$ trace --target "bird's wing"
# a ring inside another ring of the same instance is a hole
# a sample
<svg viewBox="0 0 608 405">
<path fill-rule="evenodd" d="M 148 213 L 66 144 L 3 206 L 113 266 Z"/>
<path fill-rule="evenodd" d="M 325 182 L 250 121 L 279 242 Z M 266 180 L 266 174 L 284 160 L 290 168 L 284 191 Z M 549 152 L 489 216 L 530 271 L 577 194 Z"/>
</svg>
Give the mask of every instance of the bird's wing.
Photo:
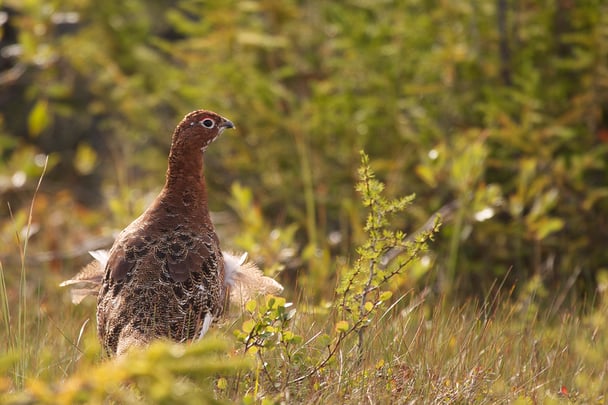
<svg viewBox="0 0 608 405">
<path fill-rule="evenodd" d="M 168 249 L 166 258 L 167 268 L 170 277 L 177 282 L 184 282 L 190 278 L 195 273 L 202 272 L 215 274 L 219 265 L 218 258 L 219 247 L 217 237 L 214 233 L 204 233 L 195 235 L 190 233 L 178 233 L 173 234 L 167 245 Z"/>
<path fill-rule="evenodd" d="M 118 245 L 112 249 L 109 257 L 108 262 L 107 268 L 110 272 L 110 277 L 115 281 L 119 281 L 126 277 L 127 273 L 132 270 L 136 263 L 137 259 L 133 257 L 131 261 L 127 257 L 127 252 L 125 247 Z"/>
<path fill-rule="evenodd" d="M 218 263 L 219 249 L 215 235 L 207 234 L 198 235 L 190 233 L 183 233 L 173 232 L 161 235 L 157 238 L 143 237 L 133 234 L 119 242 L 112 248 L 108 262 L 111 280 L 120 281 L 137 266 L 137 271 L 148 270 L 153 273 L 159 273 L 165 268 L 173 281 L 184 282 L 191 278 L 193 272 L 216 270 Z"/>
</svg>

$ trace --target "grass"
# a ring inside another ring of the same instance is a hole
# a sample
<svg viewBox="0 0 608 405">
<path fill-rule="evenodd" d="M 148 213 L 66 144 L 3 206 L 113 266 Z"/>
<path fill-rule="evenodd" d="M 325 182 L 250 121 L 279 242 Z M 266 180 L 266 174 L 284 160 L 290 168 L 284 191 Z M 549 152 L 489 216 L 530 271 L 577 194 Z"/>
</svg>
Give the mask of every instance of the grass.
<svg viewBox="0 0 608 405">
<path fill-rule="evenodd" d="M 606 382 L 608 344 L 606 325 L 601 315 L 607 308 L 600 308 L 584 316 L 579 316 L 581 310 L 573 308 L 555 317 L 547 317 L 540 311 L 533 314 L 507 298 L 489 315 L 484 305 L 471 302 L 452 307 L 439 300 L 433 303 L 417 301 L 415 296 L 410 296 L 410 304 L 394 306 L 380 322 L 370 325 L 362 361 L 346 361 L 356 349 L 356 343 L 345 344 L 333 361 L 301 384 L 283 387 L 282 392 L 268 385 L 258 396 L 275 400 L 299 403 L 468 403 L 488 404 L 517 402 L 522 403 L 597 403 L 603 401 L 608 389 Z M 328 320 L 321 315 L 300 314 L 295 323 L 296 333 L 301 333 L 306 344 L 301 347 L 305 364 L 325 349 L 313 339 L 319 326 Z M 284 360 L 278 355 L 264 357 L 268 369 L 281 370 Z M 292 374 L 305 373 L 295 365 Z M 237 401 L 244 391 L 230 397 Z"/>
<path fill-rule="evenodd" d="M 45 299 L 47 317 L 39 309 L 41 302 L 33 297 L 27 314 L 26 339 L 21 346 L 23 352 L 5 351 L 0 355 L 2 402 L 16 402 L 25 398 L 32 402 L 53 403 L 59 398 L 84 403 L 110 398 L 120 402 L 129 398 L 136 402 L 144 396 L 149 403 L 162 403 L 168 399 L 185 403 L 204 385 L 217 399 L 249 403 L 464 403 L 488 404 L 501 403 L 602 403 L 607 393 L 608 332 L 604 315 L 608 309 L 605 304 L 585 315 L 575 306 L 554 317 L 545 316 L 542 311 L 532 313 L 506 298 L 489 314 L 483 305 L 470 302 L 453 307 L 441 301 L 419 301 L 412 293 L 384 314 L 383 319 L 368 326 L 363 359 L 359 361 L 348 360 L 356 349 L 356 339 L 346 341 L 332 360 L 314 374 L 298 383 L 278 384 L 285 375 L 290 379 L 305 374 L 326 350 L 317 333 L 332 320 L 301 302 L 294 303 L 299 313 L 292 319 L 291 329 L 303 338 L 296 351 L 297 358 L 287 365 L 281 350 L 269 350 L 264 353 L 264 367 L 273 379 L 267 377 L 257 354 L 245 354 L 231 332 L 242 324 L 237 311 L 233 310 L 231 319 L 216 331 L 223 344 L 197 354 L 198 346 L 190 345 L 179 351 L 169 344 L 156 346 L 129 358 L 129 362 L 103 360 L 94 335 L 93 321 L 83 326 L 82 318 L 94 313 L 94 303 L 88 302 L 82 307 L 73 307 L 59 294 L 52 294 L 53 300 Z M 210 364 L 224 365 L 234 362 L 236 368 L 208 369 Z M 46 288 L 54 288 L 53 278 L 45 278 Z M 167 387 L 160 383 L 167 380 L 175 383 L 176 387 Z M 215 361 L 209 363 L 208 350 Z M 84 326 L 83 337 L 79 339 L 80 331 Z"/>
<path fill-rule="evenodd" d="M 267 297 L 246 305 L 244 310 L 233 308 L 227 320 L 208 338 L 193 344 L 157 343 L 142 351 L 134 351 L 124 358 L 105 360 L 95 336 L 93 299 L 73 307 L 68 293 L 57 286 L 66 275 L 51 270 L 48 263 L 35 266 L 27 263 L 28 237 L 16 241 L 20 260 L 0 264 L 0 403 L 202 403 L 231 402 L 242 403 L 431 404 L 478 404 L 603 403 L 608 393 L 608 314 L 607 280 L 602 281 L 593 303 L 575 301 L 564 305 L 563 294 L 554 294 L 556 305 L 539 283 L 531 282 L 516 296 L 498 286 L 485 300 L 460 302 L 432 294 L 432 287 L 419 290 L 392 288 L 392 296 L 379 293 L 388 273 L 375 266 L 382 251 L 374 243 L 359 251 L 362 256 L 352 269 L 342 272 L 349 282 L 326 305 L 311 301 L 310 294 L 288 288 L 286 299 Z M 27 237 L 32 224 L 33 201 L 29 210 L 13 216 L 14 229 L 25 228 Z M 369 226 L 384 241 L 402 242 L 401 236 L 383 231 L 381 221 Z M 400 211 L 389 201 L 376 200 L 368 206 L 385 207 L 387 212 Z M 81 263 L 66 258 L 63 268 L 74 268 Z M 370 276 L 360 277 L 357 269 L 371 269 Z M 371 302 L 370 291 L 379 291 Z M 345 305 L 346 297 L 357 305 Z M 378 210 L 372 218 L 383 219 Z M 328 286 L 317 286 L 324 293 Z"/>
</svg>

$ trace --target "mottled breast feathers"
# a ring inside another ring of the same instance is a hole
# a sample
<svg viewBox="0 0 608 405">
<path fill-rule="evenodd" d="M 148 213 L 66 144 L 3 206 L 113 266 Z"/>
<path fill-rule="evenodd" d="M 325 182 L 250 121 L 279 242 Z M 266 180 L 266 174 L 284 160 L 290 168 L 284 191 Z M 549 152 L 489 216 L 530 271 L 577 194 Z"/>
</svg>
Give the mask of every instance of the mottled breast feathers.
<svg viewBox="0 0 608 405">
<path fill-rule="evenodd" d="M 120 341 L 144 344 L 155 338 L 166 337 L 179 341 L 192 339 L 200 335 L 204 317 L 208 315 L 215 319 L 222 315 L 226 295 L 224 284 L 223 260 L 215 233 L 188 230 L 180 224 L 165 232 L 157 232 L 155 237 L 147 235 L 145 226 L 132 233 L 128 227 L 111 251 L 98 301 L 98 327 L 105 349 L 111 353 L 122 353 Z"/>
</svg>

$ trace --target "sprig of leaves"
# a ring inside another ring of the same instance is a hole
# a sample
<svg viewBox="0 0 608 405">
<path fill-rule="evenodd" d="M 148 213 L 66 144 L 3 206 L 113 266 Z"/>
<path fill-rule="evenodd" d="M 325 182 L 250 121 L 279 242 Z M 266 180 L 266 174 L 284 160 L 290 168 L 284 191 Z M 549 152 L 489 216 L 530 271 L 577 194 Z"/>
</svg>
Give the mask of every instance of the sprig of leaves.
<svg viewBox="0 0 608 405">
<path fill-rule="evenodd" d="M 437 220 L 430 231 L 421 233 L 414 238 L 406 238 L 406 233 L 391 228 L 391 220 L 393 216 L 404 211 L 414 201 L 414 194 L 390 200 L 384 196 L 384 184 L 377 180 L 370 166 L 369 157 L 361 151 L 361 166 L 358 171 L 359 179 L 355 189 L 360 193 L 362 204 L 368 211 L 364 228 L 367 238 L 356 250 L 358 256 L 352 267 L 347 269 L 336 291 L 339 301 L 339 321 L 335 328 L 342 334 L 354 333 L 358 335 L 357 345 L 358 353 L 362 354 L 364 339 L 364 330 L 371 322 L 374 316 L 392 297 L 390 282 L 394 277 L 406 271 L 408 265 L 419 258 L 421 253 L 426 249 L 427 243 L 438 229 L 439 225 Z M 398 249 L 401 253 L 395 266 L 385 266 L 382 259 L 390 250 Z"/>
</svg>

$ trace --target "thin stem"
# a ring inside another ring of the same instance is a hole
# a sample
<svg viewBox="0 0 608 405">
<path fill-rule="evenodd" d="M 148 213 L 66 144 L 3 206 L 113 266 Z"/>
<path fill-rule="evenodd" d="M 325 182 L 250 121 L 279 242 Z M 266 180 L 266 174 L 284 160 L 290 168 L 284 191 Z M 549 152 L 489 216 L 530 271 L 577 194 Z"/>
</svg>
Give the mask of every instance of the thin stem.
<svg viewBox="0 0 608 405">
<path fill-rule="evenodd" d="M 306 137 L 299 131 L 295 131 L 295 137 L 297 149 L 300 159 L 300 173 L 302 177 L 302 181 L 304 186 L 304 195 L 306 211 L 306 226 L 310 245 L 311 244 L 316 250 L 317 246 L 317 232 L 316 209 L 314 191 L 314 182 L 312 174 L 312 169 L 310 164 L 309 153 L 310 149 L 304 137 Z"/>
<path fill-rule="evenodd" d="M 7 292 L 6 283 L 4 275 L 4 270 L 1 260 L 0 262 L 0 292 L 2 295 L 1 297 L 2 313 L 4 321 L 4 326 L 6 334 L 7 339 L 6 343 L 8 351 L 13 351 L 15 347 L 14 346 L 14 341 L 12 338 L 12 333 L 10 319 L 10 309 Z"/>
<path fill-rule="evenodd" d="M 17 332 L 17 347 L 19 358 L 19 366 L 16 375 L 16 383 L 19 388 L 23 387 L 25 379 L 25 373 L 27 366 L 28 357 L 25 353 L 28 341 L 26 332 L 27 322 L 27 297 L 26 260 L 28 244 L 31 233 L 31 228 L 33 217 L 33 211 L 36 198 L 41 186 L 48 164 L 48 156 L 46 156 L 42 171 L 33 194 L 29 210 L 26 232 L 22 244 L 19 235 L 19 231 L 16 229 L 16 235 L 21 261 L 19 293 L 18 321 Z"/>
</svg>

